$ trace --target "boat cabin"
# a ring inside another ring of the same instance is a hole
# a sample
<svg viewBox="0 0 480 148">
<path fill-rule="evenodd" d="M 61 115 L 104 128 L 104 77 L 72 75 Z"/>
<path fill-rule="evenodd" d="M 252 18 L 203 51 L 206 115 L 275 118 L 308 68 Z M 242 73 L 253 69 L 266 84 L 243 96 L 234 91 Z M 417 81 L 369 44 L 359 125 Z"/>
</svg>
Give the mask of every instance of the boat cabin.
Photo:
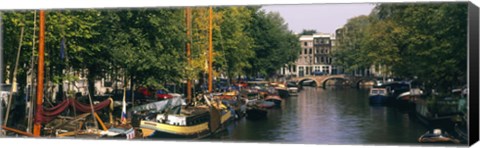
<svg viewBox="0 0 480 148">
<path fill-rule="evenodd" d="M 371 96 L 375 96 L 379 95 L 382 96 L 386 96 L 389 94 L 387 94 L 388 92 L 386 88 L 371 88 L 370 91 L 369 95 Z"/>
</svg>

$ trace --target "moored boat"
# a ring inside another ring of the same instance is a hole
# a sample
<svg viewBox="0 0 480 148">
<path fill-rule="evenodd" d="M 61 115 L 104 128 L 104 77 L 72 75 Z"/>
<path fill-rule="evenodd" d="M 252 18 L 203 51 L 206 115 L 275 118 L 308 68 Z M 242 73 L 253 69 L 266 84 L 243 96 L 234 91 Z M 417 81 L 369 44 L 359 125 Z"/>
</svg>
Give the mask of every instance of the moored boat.
<svg viewBox="0 0 480 148">
<path fill-rule="evenodd" d="M 278 95 L 282 98 L 286 99 L 286 98 L 290 97 L 290 95 L 289 91 L 285 86 L 285 85 L 280 84 L 276 86 L 275 89 L 276 90 Z"/>
<path fill-rule="evenodd" d="M 382 105 L 386 103 L 388 98 L 388 92 L 386 88 L 371 88 L 369 94 L 369 103 L 372 104 L 378 105 Z"/>
<path fill-rule="evenodd" d="M 177 99 L 167 99 L 171 102 L 162 102 L 155 105 L 156 106 L 161 107 L 156 109 L 157 113 L 147 113 L 143 115 L 138 123 L 144 137 L 151 137 L 151 136 L 183 138 L 203 138 L 212 134 L 222 129 L 233 118 L 235 113 L 220 102 L 211 102 L 204 96 L 208 105 L 188 106 L 181 105 Z"/>
<path fill-rule="evenodd" d="M 271 108 L 275 106 L 275 103 L 274 102 L 266 101 L 261 101 L 260 103 L 256 104 L 258 107 L 263 108 Z"/>
<path fill-rule="evenodd" d="M 267 110 L 255 107 L 249 107 L 246 112 L 246 118 L 250 120 L 256 120 L 265 119 L 267 116 Z"/>
<path fill-rule="evenodd" d="M 299 90 L 299 86 L 294 82 L 287 82 L 287 90 L 289 91 L 290 95 L 294 96 L 298 95 Z"/>
<path fill-rule="evenodd" d="M 277 95 L 268 95 L 264 100 L 267 102 L 273 102 L 276 107 L 280 107 L 282 103 L 283 100 Z"/>
<path fill-rule="evenodd" d="M 316 86 L 316 84 L 314 80 L 304 80 L 306 81 L 301 81 L 301 85 L 304 86 Z"/>
<path fill-rule="evenodd" d="M 421 89 L 415 88 L 413 88 L 406 92 L 404 92 L 402 93 L 395 98 L 395 103 L 397 106 L 406 107 L 413 107 L 413 105 L 415 105 L 416 100 L 421 99 L 419 98 L 423 95 L 423 91 Z"/>
<path fill-rule="evenodd" d="M 423 143 L 459 143 L 461 142 L 450 135 L 446 132 L 442 132 L 442 130 L 440 129 L 434 129 L 432 133 L 432 131 L 428 131 L 424 134 L 419 137 L 418 142 Z"/>
<path fill-rule="evenodd" d="M 453 125 L 452 118 L 460 114 L 457 109 L 458 105 L 457 106 L 458 102 L 455 98 L 449 97 L 434 96 L 430 98 L 423 98 L 417 99 L 415 103 L 416 103 L 415 107 L 416 115 L 421 122 L 427 125 L 434 126 L 440 126 Z"/>
</svg>

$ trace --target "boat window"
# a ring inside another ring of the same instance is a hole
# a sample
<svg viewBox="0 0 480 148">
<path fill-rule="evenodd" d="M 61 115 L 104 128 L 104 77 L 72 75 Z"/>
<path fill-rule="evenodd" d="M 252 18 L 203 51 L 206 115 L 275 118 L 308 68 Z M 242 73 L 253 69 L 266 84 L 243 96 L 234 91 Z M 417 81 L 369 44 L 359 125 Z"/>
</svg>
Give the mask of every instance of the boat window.
<svg viewBox="0 0 480 148">
<path fill-rule="evenodd" d="M 385 91 L 381 90 L 382 91 L 378 91 L 378 94 L 383 95 L 385 94 Z"/>
<path fill-rule="evenodd" d="M 371 94 L 378 94 L 378 90 L 372 90 Z"/>
</svg>

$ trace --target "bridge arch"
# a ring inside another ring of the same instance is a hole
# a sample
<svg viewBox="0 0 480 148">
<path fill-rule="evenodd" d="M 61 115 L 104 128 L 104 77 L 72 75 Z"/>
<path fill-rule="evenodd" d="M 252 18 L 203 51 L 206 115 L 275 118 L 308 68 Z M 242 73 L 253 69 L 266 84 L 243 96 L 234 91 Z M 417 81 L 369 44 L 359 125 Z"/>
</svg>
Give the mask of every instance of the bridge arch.
<svg viewBox="0 0 480 148">
<path fill-rule="evenodd" d="M 322 83 L 319 83 L 317 79 L 308 77 L 304 77 L 306 78 L 302 78 L 297 81 L 297 85 L 302 85 L 302 82 L 309 80 L 313 80 L 315 83 L 315 84 L 317 87 L 321 85 L 318 85 Z"/>
<path fill-rule="evenodd" d="M 325 88 L 326 86 L 327 81 L 337 79 L 344 80 L 342 81 L 348 82 L 348 79 L 342 75 L 338 76 L 330 76 L 323 79 L 320 83 L 322 85 L 317 85 L 320 87 Z"/>
<path fill-rule="evenodd" d="M 355 87 L 359 88 L 361 83 L 364 82 L 373 82 L 373 85 L 377 85 L 377 82 L 375 78 L 367 77 L 364 77 L 357 79 L 354 84 L 355 84 Z"/>
</svg>

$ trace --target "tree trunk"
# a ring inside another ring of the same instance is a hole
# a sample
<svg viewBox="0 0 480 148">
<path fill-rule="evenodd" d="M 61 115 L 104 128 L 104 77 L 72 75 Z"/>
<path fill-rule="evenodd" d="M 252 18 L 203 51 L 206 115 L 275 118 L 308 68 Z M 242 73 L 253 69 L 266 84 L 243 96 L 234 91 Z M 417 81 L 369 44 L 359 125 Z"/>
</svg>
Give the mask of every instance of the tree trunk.
<svg viewBox="0 0 480 148">
<path fill-rule="evenodd" d="M 134 99 L 135 95 L 134 97 L 135 92 L 134 94 L 135 91 L 134 86 L 135 86 L 134 83 L 135 82 L 134 79 L 133 72 L 132 75 L 130 77 L 130 88 L 131 98 L 132 106 L 133 106 L 135 102 L 133 101 L 135 101 Z"/>
<path fill-rule="evenodd" d="M 95 94 L 95 77 L 96 79 L 95 75 L 96 69 L 95 67 L 91 67 L 89 68 L 88 69 L 87 80 L 88 84 L 87 82 L 88 88 L 88 94 L 91 94 L 93 97 Z"/>
</svg>

